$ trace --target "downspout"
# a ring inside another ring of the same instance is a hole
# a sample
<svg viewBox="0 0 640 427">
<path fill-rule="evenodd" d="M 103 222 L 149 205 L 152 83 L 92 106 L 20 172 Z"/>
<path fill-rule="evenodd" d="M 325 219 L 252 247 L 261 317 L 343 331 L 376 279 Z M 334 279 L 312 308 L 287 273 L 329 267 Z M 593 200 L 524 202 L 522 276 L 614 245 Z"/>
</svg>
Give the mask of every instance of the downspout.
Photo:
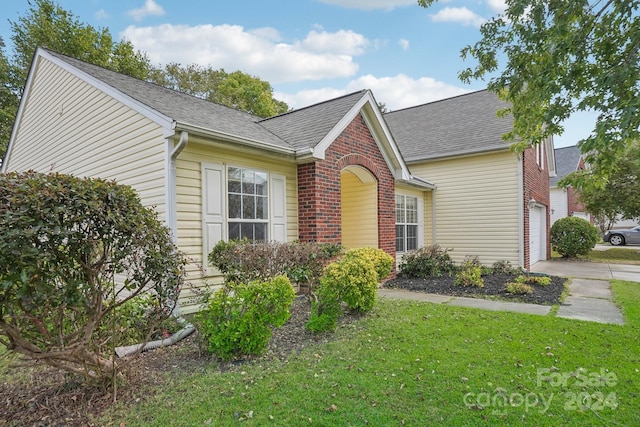
<svg viewBox="0 0 640 427">
<path fill-rule="evenodd" d="M 168 186 L 167 209 L 167 222 L 170 229 L 171 230 L 174 243 L 177 243 L 177 218 L 176 173 L 176 160 L 178 156 L 188 143 L 188 132 L 182 131 L 177 145 L 172 150 L 169 156 Z"/>
<path fill-rule="evenodd" d="M 437 188 L 432 189 L 432 244 L 437 244 L 437 219 L 436 198 L 436 194 Z"/>
<path fill-rule="evenodd" d="M 524 198 L 523 166 L 522 155 L 518 153 L 517 157 L 518 161 L 517 166 L 518 197 L 518 246 L 519 266 L 524 268 Z"/>
</svg>

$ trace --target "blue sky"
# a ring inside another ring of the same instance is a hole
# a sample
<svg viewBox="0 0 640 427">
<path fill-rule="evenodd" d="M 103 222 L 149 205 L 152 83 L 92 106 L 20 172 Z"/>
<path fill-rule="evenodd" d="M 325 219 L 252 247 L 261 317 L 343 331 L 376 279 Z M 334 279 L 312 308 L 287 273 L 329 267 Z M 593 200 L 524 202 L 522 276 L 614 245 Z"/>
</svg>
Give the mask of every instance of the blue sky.
<svg viewBox="0 0 640 427">
<path fill-rule="evenodd" d="M 238 2 L 212 0 L 56 0 L 60 6 L 72 12 L 80 21 L 99 28 L 108 28 L 115 39 L 128 38 L 138 50 L 146 51 L 153 64 L 173 62 L 184 64 L 197 63 L 231 71 L 240 70 L 270 82 L 277 98 L 286 102 L 291 107 L 298 108 L 365 88 L 371 89 L 377 101 L 385 104 L 390 111 L 485 88 L 486 83 L 481 81 L 466 85 L 457 80 L 458 71 L 475 63 L 460 59 L 460 49 L 479 40 L 479 25 L 504 9 L 504 0 L 442 0 L 428 9 L 420 8 L 414 0 L 245 0 Z M 0 34 L 7 45 L 5 53 L 12 56 L 10 22 L 25 15 L 28 7 L 26 0 L 3 0 Z M 555 138 L 556 148 L 575 144 L 580 139 L 586 137 L 593 127 L 593 118 L 586 114 L 572 119 L 566 124 L 566 134 Z"/>
</svg>

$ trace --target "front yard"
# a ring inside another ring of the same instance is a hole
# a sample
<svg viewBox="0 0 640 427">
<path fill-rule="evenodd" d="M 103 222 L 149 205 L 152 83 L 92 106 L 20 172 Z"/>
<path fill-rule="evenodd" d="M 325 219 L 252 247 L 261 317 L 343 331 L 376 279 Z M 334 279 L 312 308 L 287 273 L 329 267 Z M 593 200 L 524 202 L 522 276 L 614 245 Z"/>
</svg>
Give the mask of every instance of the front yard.
<svg viewBox="0 0 640 427">
<path fill-rule="evenodd" d="M 476 425 L 499 424 L 510 425 L 640 425 L 638 386 L 640 379 L 640 283 L 614 282 L 614 293 L 627 318 L 624 327 L 541 316 L 492 312 L 434 304 L 383 300 L 369 316 L 348 320 L 333 334 L 300 342 L 286 360 L 273 346 L 267 355 L 249 362 L 220 364 L 200 355 L 191 341 L 145 354 L 139 369 L 118 389 L 118 403 L 109 408 L 113 395 L 79 394 L 68 385 L 52 384 L 43 388 L 45 380 L 3 371 L 1 415 L 11 425 L 26 421 L 12 409 L 34 410 L 28 424 L 37 424 L 40 416 L 45 424 L 89 425 L 249 425 Z M 22 400 L 10 402 L 8 381 L 23 384 Z M 57 399 L 58 409 L 45 410 Z M 30 387 L 42 394 L 29 396 Z"/>
</svg>

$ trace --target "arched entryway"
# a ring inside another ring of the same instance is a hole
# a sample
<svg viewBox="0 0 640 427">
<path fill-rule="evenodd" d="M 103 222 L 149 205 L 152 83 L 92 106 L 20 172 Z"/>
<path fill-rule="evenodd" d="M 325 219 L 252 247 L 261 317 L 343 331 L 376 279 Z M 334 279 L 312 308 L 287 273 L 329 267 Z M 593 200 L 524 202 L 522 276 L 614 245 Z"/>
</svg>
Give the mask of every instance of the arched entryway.
<svg viewBox="0 0 640 427">
<path fill-rule="evenodd" d="M 366 168 L 352 164 L 341 171 L 341 216 L 342 244 L 347 249 L 363 247 L 378 247 L 378 189 L 376 177 Z"/>
</svg>

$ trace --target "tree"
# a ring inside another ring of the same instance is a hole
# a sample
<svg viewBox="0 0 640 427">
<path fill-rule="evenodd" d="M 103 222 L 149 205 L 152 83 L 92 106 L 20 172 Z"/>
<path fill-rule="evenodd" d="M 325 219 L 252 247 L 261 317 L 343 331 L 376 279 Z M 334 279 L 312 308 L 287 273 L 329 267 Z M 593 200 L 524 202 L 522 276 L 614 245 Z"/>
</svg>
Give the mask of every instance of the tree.
<svg viewBox="0 0 640 427">
<path fill-rule="evenodd" d="M 5 45 L 0 36 L 0 158 L 2 158 L 7 148 L 18 107 L 19 99 L 15 91 L 16 87 L 9 62 L 5 55 L 4 49 Z"/>
<path fill-rule="evenodd" d="M 110 379 L 118 367 L 113 358 L 115 332 L 128 320 L 117 312 L 136 297 L 144 294 L 152 296 L 157 303 L 147 317 L 161 320 L 171 315 L 184 281 L 185 257 L 177 249 L 166 226 L 161 223 L 153 209 L 143 207 L 138 196 L 132 188 L 101 179 L 83 179 L 61 174 L 21 173 L 0 174 L 0 342 L 8 349 L 60 369 L 92 378 Z"/>
<path fill-rule="evenodd" d="M 640 160 L 640 141 L 634 141 L 629 143 L 622 154 L 616 158 L 606 175 L 602 171 L 602 165 L 597 165 L 588 169 L 574 172 L 559 182 L 559 186 L 573 185 L 578 192 L 580 200 L 585 206 L 586 210 L 594 215 L 603 232 L 610 227 L 618 218 L 631 219 L 640 217 Z"/>
<path fill-rule="evenodd" d="M 477 61 L 477 66 L 460 71 L 460 79 L 465 82 L 498 74 L 489 80 L 488 87 L 512 105 L 502 113 L 512 113 L 514 120 L 513 130 L 503 137 L 514 142 L 513 148 L 520 150 L 563 132 L 562 122 L 576 111 L 592 111 L 598 114 L 597 122 L 590 136 L 578 144 L 591 165 L 598 165 L 601 174 L 608 174 L 627 142 L 640 137 L 640 69 L 638 59 L 640 43 L 640 16 L 637 12 L 640 0 L 508 0 L 505 13 L 489 20 L 480 27 L 481 40 L 462 49 L 462 58 L 471 57 Z M 417 0 L 421 6 L 428 7 L 438 0 Z M 505 55 L 506 66 L 499 65 Z"/>
<path fill-rule="evenodd" d="M 215 70 L 211 66 L 206 67 L 195 64 L 188 65 L 184 67 L 176 63 L 170 63 L 162 69 L 154 69 L 150 75 L 150 80 L 157 84 L 166 87 L 262 117 L 267 117 L 287 112 L 289 108 L 286 103 L 273 99 L 273 89 L 269 83 L 239 71 L 228 73 L 223 69 Z"/>
</svg>

